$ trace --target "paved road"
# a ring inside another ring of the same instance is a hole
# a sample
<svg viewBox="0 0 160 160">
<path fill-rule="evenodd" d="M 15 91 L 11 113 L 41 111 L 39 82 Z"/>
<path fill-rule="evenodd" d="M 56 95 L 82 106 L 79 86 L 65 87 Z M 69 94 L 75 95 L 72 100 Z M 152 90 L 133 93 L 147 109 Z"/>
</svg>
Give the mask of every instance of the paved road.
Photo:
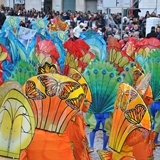
<svg viewBox="0 0 160 160">
<path fill-rule="evenodd" d="M 100 159 L 96 151 L 99 149 L 102 149 L 103 139 L 102 140 L 103 134 L 103 132 L 102 131 L 98 131 L 96 134 L 95 143 L 95 151 L 92 153 L 91 154 L 92 160 L 100 160 Z M 155 151 L 154 152 L 154 160 L 160 160 L 160 147 L 157 147 Z M 89 134 L 89 130 L 88 126 L 86 130 L 87 134 L 88 136 Z M 160 136 L 159 139 L 160 141 Z"/>
</svg>

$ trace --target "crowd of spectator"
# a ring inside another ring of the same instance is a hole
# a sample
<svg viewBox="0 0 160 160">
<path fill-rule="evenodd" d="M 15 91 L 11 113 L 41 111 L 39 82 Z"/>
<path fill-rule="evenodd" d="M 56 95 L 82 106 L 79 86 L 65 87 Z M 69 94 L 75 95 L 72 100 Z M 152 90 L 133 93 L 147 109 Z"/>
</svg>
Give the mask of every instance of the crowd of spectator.
<svg viewBox="0 0 160 160">
<path fill-rule="evenodd" d="M 156 15 L 155 11 L 151 13 L 150 14 L 148 10 L 145 15 L 141 17 L 139 17 L 139 15 L 140 9 L 135 9 L 132 13 L 125 16 L 123 18 L 121 13 L 106 15 L 106 13 L 99 12 L 95 13 L 89 12 L 91 11 L 85 12 L 81 12 L 75 11 L 73 12 L 69 10 L 60 12 L 58 11 L 52 11 L 48 9 L 49 10 L 45 12 L 43 11 L 38 11 L 33 8 L 34 9 L 28 10 L 28 11 L 24 8 L 17 10 L 12 9 L 14 8 L 6 8 L 2 5 L 0 9 L 0 29 L 7 15 L 8 16 L 20 16 L 25 17 L 25 22 L 21 22 L 20 25 L 24 27 L 31 28 L 32 28 L 31 21 L 36 19 L 38 18 L 42 18 L 47 17 L 50 23 L 48 24 L 52 24 L 52 19 L 53 19 L 58 16 L 60 17 L 62 21 L 66 21 L 68 23 L 69 29 L 69 36 L 73 36 L 73 29 L 80 25 L 78 24 L 83 24 L 83 28 L 82 31 L 87 31 L 88 29 L 92 29 L 99 33 L 99 34 L 103 36 L 104 40 L 107 41 L 108 37 L 115 37 L 119 42 L 124 36 L 127 37 L 135 37 L 138 41 L 138 39 L 146 37 L 146 27 L 146 19 L 150 17 L 156 17 L 160 18 L 160 14 Z M 160 40 L 160 28 L 158 25 L 157 28 L 152 27 L 151 33 L 147 36 L 148 37 L 152 37 L 152 36 L 156 37 Z"/>
</svg>

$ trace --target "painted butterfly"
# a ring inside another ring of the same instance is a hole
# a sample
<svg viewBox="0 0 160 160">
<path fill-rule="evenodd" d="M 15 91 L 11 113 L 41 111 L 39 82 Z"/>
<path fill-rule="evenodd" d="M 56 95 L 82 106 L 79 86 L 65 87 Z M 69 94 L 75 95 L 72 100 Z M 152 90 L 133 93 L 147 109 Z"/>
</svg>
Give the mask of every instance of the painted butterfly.
<svg viewBox="0 0 160 160">
<path fill-rule="evenodd" d="M 76 98 L 66 100 L 67 105 L 69 106 L 74 110 L 78 110 L 80 107 L 85 97 L 85 95 L 83 94 L 81 94 Z"/>
<path fill-rule="evenodd" d="M 45 86 L 45 91 L 47 95 L 51 97 L 57 95 L 58 95 L 59 98 L 63 100 L 68 98 L 71 92 L 72 92 L 80 87 L 80 85 L 78 83 L 74 82 L 65 82 L 61 83 L 55 79 L 48 76 L 42 75 L 44 76 L 39 76 L 38 79 L 39 79 L 43 86 Z"/>
<path fill-rule="evenodd" d="M 133 90 L 128 90 L 124 92 L 123 92 L 121 88 L 119 88 L 117 98 L 115 104 L 117 108 L 120 107 L 122 111 L 125 111 L 129 103 L 139 95 Z"/>
<path fill-rule="evenodd" d="M 125 115 L 124 113 L 126 119 L 131 123 L 135 125 L 140 124 L 140 123 L 142 119 L 145 114 L 146 110 L 145 106 L 141 104 L 137 104 L 139 105 L 136 105 L 136 107 L 132 109 L 125 111 Z"/>
<path fill-rule="evenodd" d="M 27 81 L 26 84 L 26 96 L 30 99 L 35 100 L 39 100 L 47 98 L 46 97 L 40 90 L 36 88 L 36 86 L 35 82 L 31 81 Z"/>
<path fill-rule="evenodd" d="M 52 65 L 47 62 L 46 61 L 44 65 L 39 67 L 38 70 L 38 74 L 51 73 L 58 73 L 56 66 L 53 64 Z"/>
<path fill-rule="evenodd" d="M 72 75 L 72 78 L 76 81 L 78 82 L 81 78 L 81 75 L 78 73 L 76 73 Z"/>
</svg>

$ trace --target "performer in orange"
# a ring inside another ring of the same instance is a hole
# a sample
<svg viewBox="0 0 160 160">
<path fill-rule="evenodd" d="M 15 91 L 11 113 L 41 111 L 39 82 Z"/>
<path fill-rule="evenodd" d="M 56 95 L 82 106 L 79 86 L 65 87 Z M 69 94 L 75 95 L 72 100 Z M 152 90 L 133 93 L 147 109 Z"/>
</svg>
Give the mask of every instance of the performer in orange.
<svg viewBox="0 0 160 160">
<path fill-rule="evenodd" d="M 147 160 L 150 156 L 150 158 L 153 157 L 153 142 L 154 136 L 152 132 L 145 131 L 142 135 L 143 138 L 141 142 L 134 145 L 133 150 L 134 157 L 138 160 L 142 160 L 145 159 Z M 148 108 L 153 102 L 153 98 L 151 86 L 150 87 L 149 82 L 148 82 L 147 89 L 144 87 L 140 87 L 143 89 L 138 90 L 139 94 L 142 96 L 143 100 Z M 135 88 L 136 88 L 145 76 L 143 75 L 141 66 L 140 69 L 136 68 L 140 65 L 136 65 L 138 66 L 134 68 L 134 76 Z"/>
<path fill-rule="evenodd" d="M 85 97 L 84 90 L 81 84 L 77 82 L 72 78 L 55 73 L 47 73 L 45 74 L 41 74 L 33 77 L 27 80 L 23 87 L 24 93 L 28 98 L 31 104 L 32 109 L 34 113 L 34 117 L 36 122 L 36 129 L 34 137 L 31 143 L 26 150 L 22 152 L 20 160 L 35 160 L 33 159 L 42 160 L 74 160 L 74 158 L 70 143 L 70 140 L 66 131 L 68 124 L 75 114 L 76 115 L 81 109 L 82 111 L 82 107 Z"/>
<path fill-rule="evenodd" d="M 110 132 L 109 147 L 111 148 L 115 151 L 110 154 L 111 158 L 109 159 L 118 160 L 135 160 L 136 158 L 134 154 L 133 149 L 135 145 L 142 142 L 147 136 L 148 130 L 150 130 L 151 125 L 150 122 L 150 118 L 148 110 L 146 106 L 138 92 L 132 87 L 124 83 L 122 84 L 121 84 L 118 91 L 118 95 L 115 104 L 115 108 L 113 117 L 111 133 Z"/>
<path fill-rule="evenodd" d="M 134 90 L 131 86 L 127 86 L 126 84 L 121 84 L 119 88 L 117 99 L 115 103 L 114 117 L 113 117 L 111 133 L 110 134 L 109 146 L 116 151 L 105 154 L 103 152 L 99 153 L 101 158 L 105 160 L 108 158 L 108 159 L 119 160 L 125 159 L 126 160 L 135 160 L 133 159 L 140 160 L 147 160 L 149 155 L 150 156 L 154 152 L 150 152 L 150 154 L 148 154 L 149 150 L 149 145 L 148 147 L 149 139 L 149 131 L 151 126 L 150 121 L 150 117 L 146 104 L 150 105 L 152 102 L 152 95 L 151 88 L 146 85 L 145 83 L 146 88 L 143 86 L 137 88 L 137 85 L 141 82 L 143 75 L 141 71 L 136 68 L 135 67 L 134 74 L 134 87 L 139 90 L 138 91 Z M 143 101 L 141 97 L 143 94 L 144 101 Z M 140 150 L 143 149 L 142 153 Z M 145 119 L 143 119 L 144 117 L 145 115 Z M 149 85 L 149 82 L 145 82 L 148 83 Z M 146 103 L 145 105 L 144 100 Z M 137 99 L 137 101 L 134 100 Z M 151 151 L 153 150 L 152 148 Z"/>
<path fill-rule="evenodd" d="M 79 112 L 79 113 L 75 115 L 69 123 L 66 130 L 68 135 L 70 139 L 73 150 L 73 153 L 76 160 L 91 160 L 91 158 L 88 151 L 89 147 L 89 142 L 88 144 L 87 136 L 85 131 L 86 125 L 84 121 L 83 113 L 88 111 L 91 101 L 92 103 L 91 93 L 86 81 L 85 80 L 80 74 L 79 72 L 74 69 L 70 69 L 70 71 L 69 76 L 80 83 L 83 87 L 85 95 L 85 98 L 84 103 L 81 109 L 83 112 Z"/>
</svg>

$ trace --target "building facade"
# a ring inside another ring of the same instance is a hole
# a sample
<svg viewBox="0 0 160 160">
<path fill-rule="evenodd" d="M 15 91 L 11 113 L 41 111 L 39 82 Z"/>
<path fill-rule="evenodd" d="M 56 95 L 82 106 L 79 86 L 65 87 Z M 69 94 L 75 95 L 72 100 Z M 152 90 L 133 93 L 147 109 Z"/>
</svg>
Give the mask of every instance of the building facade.
<svg viewBox="0 0 160 160">
<path fill-rule="evenodd" d="M 97 0 L 33 0 L 35 1 L 31 0 L 26 0 L 25 5 L 25 6 L 27 10 L 30 9 L 34 8 L 38 10 L 40 10 L 44 8 L 45 12 L 47 10 L 53 9 L 51 10 L 60 11 L 65 11 L 69 10 L 74 11 L 82 11 L 84 12 L 89 10 L 93 12 L 97 12 Z"/>
</svg>

